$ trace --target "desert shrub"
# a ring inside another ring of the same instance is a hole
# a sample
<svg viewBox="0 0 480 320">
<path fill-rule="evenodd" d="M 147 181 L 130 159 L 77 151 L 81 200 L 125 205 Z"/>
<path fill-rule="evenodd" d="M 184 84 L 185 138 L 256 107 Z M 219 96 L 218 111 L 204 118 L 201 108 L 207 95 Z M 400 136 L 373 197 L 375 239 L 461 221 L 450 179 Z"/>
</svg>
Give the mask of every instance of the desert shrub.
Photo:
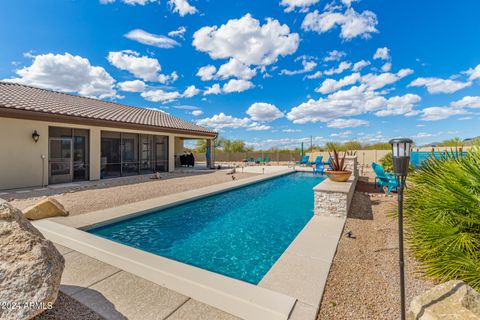
<svg viewBox="0 0 480 320">
<path fill-rule="evenodd" d="M 379 160 L 381 164 L 385 171 L 393 171 L 392 155 L 391 151 L 390 153 L 387 153 L 384 157 Z"/>
<path fill-rule="evenodd" d="M 414 255 L 422 264 L 422 269 L 428 276 L 441 281 L 446 281 L 452 279 L 459 279 L 466 282 L 476 289 L 480 289 L 480 149 L 476 148 L 465 155 L 450 153 L 439 158 L 431 157 L 410 177 L 405 200 L 405 212 L 407 231 L 407 238 Z"/>
</svg>

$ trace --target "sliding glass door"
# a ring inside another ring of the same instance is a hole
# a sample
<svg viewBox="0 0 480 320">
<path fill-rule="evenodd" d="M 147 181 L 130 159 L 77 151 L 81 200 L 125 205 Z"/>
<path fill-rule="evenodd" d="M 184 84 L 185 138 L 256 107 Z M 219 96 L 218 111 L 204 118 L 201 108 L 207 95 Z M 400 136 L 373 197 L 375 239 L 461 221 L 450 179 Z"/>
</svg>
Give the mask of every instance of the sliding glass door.
<svg viewBox="0 0 480 320">
<path fill-rule="evenodd" d="M 101 178 L 125 176 L 152 173 L 156 171 L 168 171 L 168 137 L 163 136 L 102 131 L 101 136 Z"/>
<path fill-rule="evenodd" d="M 49 138 L 49 182 L 50 184 L 71 182 L 73 177 L 72 175 L 73 171 L 72 157 L 73 145 L 71 138 Z"/>
<path fill-rule="evenodd" d="M 89 130 L 60 127 L 49 127 L 49 184 L 86 180 L 89 178 Z"/>
</svg>

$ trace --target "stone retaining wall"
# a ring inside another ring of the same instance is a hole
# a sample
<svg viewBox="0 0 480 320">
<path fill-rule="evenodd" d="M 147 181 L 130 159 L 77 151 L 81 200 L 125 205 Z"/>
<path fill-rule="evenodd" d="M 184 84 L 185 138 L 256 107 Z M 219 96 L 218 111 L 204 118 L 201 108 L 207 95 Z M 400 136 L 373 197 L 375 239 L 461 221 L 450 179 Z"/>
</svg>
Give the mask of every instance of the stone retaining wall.
<svg viewBox="0 0 480 320">
<path fill-rule="evenodd" d="M 352 175 L 347 182 L 334 182 L 328 179 L 328 178 L 313 188 L 314 192 L 314 211 L 315 215 L 326 216 L 346 217 L 353 197 L 358 177 L 358 173 L 357 156 L 351 156 L 346 159 L 347 165 L 347 170 L 352 170 Z"/>
</svg>

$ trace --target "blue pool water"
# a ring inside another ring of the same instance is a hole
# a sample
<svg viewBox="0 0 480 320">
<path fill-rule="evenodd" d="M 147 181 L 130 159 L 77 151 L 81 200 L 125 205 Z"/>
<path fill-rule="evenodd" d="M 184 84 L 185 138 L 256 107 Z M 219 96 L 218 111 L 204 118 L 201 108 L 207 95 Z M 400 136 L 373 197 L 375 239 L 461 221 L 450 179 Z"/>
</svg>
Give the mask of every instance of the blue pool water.
<svg viewBox="0 0 480 320">
<path fill-rule="evenodd" d="M 88 232 L 132 247 L 231 277 L 255 284 L 259 282 L 313 215 L 313 187 L 322 181 L 325 177 L 299 172 L 276 178 L 177 206 L 90 230 Z"/>
<path fill-rule="evenodd" d="M 433 152 L 425 152 L 419 151 L 417 152 L 411 152 L 410 157 L 410 161 L 412 165 L 416 168 L 420 167 L 422 163 L 423 162 L 432 156 L 433 156 Z M 444 153 L 442 152 L 435 152 L 435 157 L 440 158 L 440 155 Z M 464 153 L 463 151 L 462 155 L 466 155 L 465 151 Z"/>
</svg>

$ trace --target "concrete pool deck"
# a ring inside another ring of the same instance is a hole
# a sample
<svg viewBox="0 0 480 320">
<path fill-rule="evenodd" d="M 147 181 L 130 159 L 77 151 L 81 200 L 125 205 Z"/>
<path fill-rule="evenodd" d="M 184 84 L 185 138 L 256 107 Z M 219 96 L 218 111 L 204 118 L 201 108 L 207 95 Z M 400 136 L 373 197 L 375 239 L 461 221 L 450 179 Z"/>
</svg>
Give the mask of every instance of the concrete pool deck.
<svg viewBox="0 0 480 320">
<path fill-rule="evenodd" d="M 51 240 L 67 247 L 81 255 L 107 265 L 115 272 L 128 274 L 130 278 L 138 277 L 147 282 L 186 297 L 190 304 L 204 310 L 210 308 L 224 314 L 217 319 L 231 319 L 235 316 L 247 319 L 315 319 L 327 277 L 345 221 L 345 217 L 335 217 L 313 216 L 312 218 L 257 286 L 199 269 L 100 238 L 74 228 L 87 228 L 110 223 L 148 212 L 154 209 L 164 208 L 225 191 L 292 172 L 292 168 L 267 166 L 269 173 L 249 178 L 181 193 L 76 216 L 56 218 L 34 222 L 35 226 Z M 96 299 L 83 299 L 82 302 L 103 316 L 107 316 L 111 307 L 99 305 Z M 122 297 L 118 303 L 122 305 L 128 302 L 128 297 Z M 144 319 L 139 312 L 129 319 Z M 71 294 L 78 300 L 78 291 Z M 191 314 L 183 319 L 193 319 Z M 109 276 L 115 279 L 116 273 Z M 251 167 L 264 171 L 259 167 Z M 109 285 L 102 290 L 108 290 Z M 309 170 L 301 168 L 299 171 Z M 168 315 L 168 319 L 175 314 Z M 88 267 L 85 272 L 90 272 Z"/>
</svg>

